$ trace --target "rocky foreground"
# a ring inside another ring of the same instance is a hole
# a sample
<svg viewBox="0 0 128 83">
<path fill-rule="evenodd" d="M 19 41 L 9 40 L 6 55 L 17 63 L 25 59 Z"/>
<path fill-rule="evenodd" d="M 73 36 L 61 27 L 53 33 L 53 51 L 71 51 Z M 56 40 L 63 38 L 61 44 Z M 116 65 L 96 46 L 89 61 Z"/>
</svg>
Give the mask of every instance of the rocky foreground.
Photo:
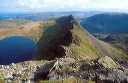
<svg viewBox="0 0 128 83">
<path fill-rule="evenodd" d="M 61 58 L 55 60 L 49 61 L 42 60 L 38 61 L 27 61 L 15 64 L 13 63 L 9 65 L 0 65 L 0 83 L 29 83 L 38 82 L 43 83 L 47 81 L 47 82 L 51 82 L 51 83 L 56 80 L 56 82 L 61 80 L 61 82 L 65 81 L 65 83 L 67 83 L 70 81 L 71 83 L 80 82 L 78 83 L 83 83 L 91 81 L 91 82 L 93 81 L 99 83 L 127 83 L 128 81 L 128 61 L 116 62 L 113 61 L 110 57 L 106 56 L 107 57 L 103 57 L 93 60 L 76 60 L 72 58 L 67 57 Z M 44 80 L 46 81 L 43 81 Z M 67 80 L 69 81 L 66 81 Z"/>
</svg>

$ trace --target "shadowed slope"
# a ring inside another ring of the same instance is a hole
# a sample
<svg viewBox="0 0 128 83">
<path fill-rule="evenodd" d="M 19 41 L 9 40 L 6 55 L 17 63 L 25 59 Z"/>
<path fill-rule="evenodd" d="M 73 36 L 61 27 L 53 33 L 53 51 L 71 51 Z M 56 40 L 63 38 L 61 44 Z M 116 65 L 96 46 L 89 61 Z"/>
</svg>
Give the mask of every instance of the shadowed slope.
<svg viewBox="0 0 128 83">
<path fill-rule="evenodd" d="M 128 19 L 127 21 L 128 17 L 128 14 L 118 13 L 106 13 L 102 14 L 98 14 L 87 18 L 82 19 L 81 21 L 81 25 L 88 31 L 93 34 L 95 33 L 108 34 L 128 34 Z"/>
</svg>

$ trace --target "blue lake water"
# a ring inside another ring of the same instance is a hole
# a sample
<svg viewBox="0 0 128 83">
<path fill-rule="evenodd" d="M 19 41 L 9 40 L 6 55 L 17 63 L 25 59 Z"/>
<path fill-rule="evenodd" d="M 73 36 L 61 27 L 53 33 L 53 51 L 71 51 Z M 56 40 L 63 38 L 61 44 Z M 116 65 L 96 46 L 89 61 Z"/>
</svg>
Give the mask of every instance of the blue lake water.
<svg viewBox="0 0 128 83">
<path fill-rule="evenodd" d="M 13 63 L 21 62 L 23 61 L 30 60 L 35 53 L 37 48 L 37 47 L 36 43 L 32 40 L 28 38 L 19 36 L 14 36 L 12 37 L 8 37 L 1 40 L 0 41 L 0 65 L 7 65 Z"/>
</svg>

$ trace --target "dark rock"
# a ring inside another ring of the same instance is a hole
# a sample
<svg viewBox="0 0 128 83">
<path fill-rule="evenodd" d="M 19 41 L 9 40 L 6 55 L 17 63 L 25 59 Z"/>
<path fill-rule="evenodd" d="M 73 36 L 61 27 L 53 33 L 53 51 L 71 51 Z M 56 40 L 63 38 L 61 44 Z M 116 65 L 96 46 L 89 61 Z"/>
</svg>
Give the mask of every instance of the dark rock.
<svg viewBox="0 0 128 83">
<path fill-rule="evenodd" d="M 128 79 L 127 81 L 126 79 L 121 82 L 122 83 L 128 83 Z"/>
<path fill-rule="evenodd" d="M 45 64 L 44 65 L 42 68 L 38 69 L 36 73 L 35 72 L 34 81 L 45 80 L 50 78 L 48 77 L 51 77 L 56 74 L 56 72 L 59 66 L 58 65 L 58 60 L 54 60 L 56 61 L 52 61 Z"/>
<path fill-rule="evenodd" d="M 36 74 L 35 73 L 34 80 L 34 81 L 47 80 L 48 79 L 47 74 L 48 76 L 49 72 L 40 72 Z"/>
<path fill-rule="evenodd" d="M 102 80 L 103 83 L 116 83 L 112 80 Z"/>
<path fill-rule="evenodd" d="M 117 68 L 117 69 L 122 71 L 123 73 L 124 71 L 124 69 L 122 68 Z"/>
</svg>

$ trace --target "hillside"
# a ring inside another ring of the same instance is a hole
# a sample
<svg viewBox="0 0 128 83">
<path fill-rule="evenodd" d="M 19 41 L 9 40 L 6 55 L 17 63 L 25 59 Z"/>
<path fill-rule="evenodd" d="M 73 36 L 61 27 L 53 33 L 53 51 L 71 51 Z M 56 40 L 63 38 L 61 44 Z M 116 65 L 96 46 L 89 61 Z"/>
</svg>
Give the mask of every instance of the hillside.
<svg viewBox="0 0 128 83">
<path fill-rule="evenodd" d="M 21 26 L 27 23 L 28 23 L 32 22 L 24 19 L 7 19 L 5 20 L 1 20 L 0 23 L 0 28 L 21 28 Z"/>
<path fill-rule="evenodd" d="M 46 26 L 40 25 L 40 28 L 42 28 L 42 31 L 41 36 L 38 42 L 37 41 L 38 46 L 38 50 L 36 54 L 33 58 L 34 59 L 44 59 L 48 60 L 55 59 L 57 57 L 65 57 L 63 56 L 71 57 L 77 59 L 94 59 L 101 56 L 109 56 L 113 58 L 114 59 L 120 59 L 124 57 L 127 57 L 122 52 L 118 51 L 114 48 L 107 44 L 98 40 L 95 38 L 80 26 L 80 24 L 73 18 L 75 17 L 69 16 L 64 16 L 66 17 L 57 18 L 59 19 L 54 19 L 53 23 L 50 23 L 52 24 Z"/>
<path fill-rule="evenodd" d="M 16 19 L 17 20 L 13 20 L 13 22 L 7 21 L 3 22 L 4 20 L 1 22 L 0 31 L 0 39 L 2 39 L 6 37 L 17 36 L 21 36 L 28 37 L 34 40 L 35 42 L 36 40 L 36 34 L 37 36 L 39 32 L 36 30 L 39 30 L 38 26 L 40 25 L 40 22 L 35 22 L 27 21 L 26 23 L 26 20 L 22 20 L 24 21 L 21 20 L 21 23 L 22 24 L 17 24 L 20 23 L 19 20 L 20 22 L 19 18 L 18 20 Z M 6 19 L 9 20 L 11 19 Z"/>
<path fill-rule="evenodd" d="M 106 34 L 128 34 L 128 14 L 118 13 L 106 13 L 102 14 L 98 14 L 87 18 L 82 19 L 81 24 L 86 30 L 93 34 L 95 33 Z"/>
</svg>

